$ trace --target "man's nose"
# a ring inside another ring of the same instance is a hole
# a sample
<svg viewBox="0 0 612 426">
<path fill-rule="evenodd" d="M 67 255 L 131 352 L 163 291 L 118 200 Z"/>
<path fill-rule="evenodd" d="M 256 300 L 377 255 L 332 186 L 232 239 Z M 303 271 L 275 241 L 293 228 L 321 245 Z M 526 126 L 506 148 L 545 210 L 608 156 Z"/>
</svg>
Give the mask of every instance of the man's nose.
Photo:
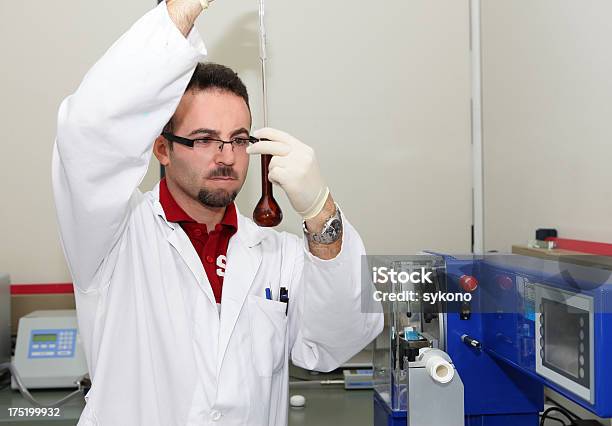
<svg viewBox="0 0 612 426">
<path fill-rule="evenodd" d="M 217 149 L 215 161 L 226 165 L 230 165 L 234 164 L 235 157 L 232 143 L 222 143 L 220 147 Z"/>
</svg>

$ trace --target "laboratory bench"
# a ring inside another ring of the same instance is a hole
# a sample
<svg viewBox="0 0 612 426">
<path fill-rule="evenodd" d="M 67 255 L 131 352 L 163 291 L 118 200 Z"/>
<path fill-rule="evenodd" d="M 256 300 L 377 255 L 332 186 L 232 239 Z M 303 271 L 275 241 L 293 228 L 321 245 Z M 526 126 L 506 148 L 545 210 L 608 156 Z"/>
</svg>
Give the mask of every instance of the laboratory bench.
<svg viewBox="0 0 612 426">
<path fill-rule="evenodd" d="M 329 386 L 326 387 L 290 388 L 290 395 L 302 395 L 306 398 L 305 406 L 301 408 L 289 407 L 288 426 L 300 426 L 304 425 L 313 426 L 371 426 L 373 418 L 373 390 L 345 390 L 343 386 Z"/>
<path fill-rule="evenodd" d="M 75 398 L 59 408 L 59 416 L 55 417 L 27 416 L 10 416 L 9 408 L 31 408 L 32 406 L 29 402 L 24 399 L 18 391 L 12 389 L 8 386 L 0 390 L 0 426 L 14 425 L 17 426 L 40 426 L 44 425 L 63 426 L 73 426 L 77 424 L 80 415 L 84 407 L 85 403 L 84 398 Z M 35 390 L 30 392 L 34 398 L 44 403 L 49 403 L 60 399 L 70 393 L 73 390 Z"/>
<path fill-rule="evenodd" d="M 313 426 L 338 426 L 347 425 L 356 426 L 372 424 L 372 390 L 355 390 L 347 391 L 341 386 L 329 386 L 327 387 L 290 388 L 290 395 L 303 395 L 306 399 L 305 407 L 299 408 L 289 407 L 289 426 L 296 426 L 308 425 Z M 0 391 L 0 426 L 10 425 L 21 426 L 40 426 L 44 425 L 63 426 L 72 426 L 76 424 L 84 405 L 84 399 L 74 399 L 60 408 L 60 417 L 10 417 L 8 409 L 12 407 L 32 407 L 18 392 L 6 387 Z M 32 393 L 35 398 L 45 402 L 51 402 L 59 399 L 66 395 L 68 391 L 33 391 Z"/>
<path fill-rule="evenodd" d="M 372 390 L 346 390 L 341 386 L 323 386 L 321 387 L 299 387 L 290 389 L 290 395 L 303 395 L 306 400 L 305 406 L 301 408 L 290 407 L 288 415 L 288 426 L 349 426 L 372 426 Z M 29 403 L 24 400 L 18 392 L 6 387 L 0 390 L 0 426 L 42 426 L 46 425 L 59 426 L 75 426 L 85 403 L 83 399 L 72 400 L 61 408 L 60 417 L 9 417 L 8 407 L 32 407 Z M 51 402 L 65 396 L 67 391 L 32 391 L 34 397 L 44 402 Z M 551 421 L 547 421 L 546 425 L 556 425 Z"/>
</svg>

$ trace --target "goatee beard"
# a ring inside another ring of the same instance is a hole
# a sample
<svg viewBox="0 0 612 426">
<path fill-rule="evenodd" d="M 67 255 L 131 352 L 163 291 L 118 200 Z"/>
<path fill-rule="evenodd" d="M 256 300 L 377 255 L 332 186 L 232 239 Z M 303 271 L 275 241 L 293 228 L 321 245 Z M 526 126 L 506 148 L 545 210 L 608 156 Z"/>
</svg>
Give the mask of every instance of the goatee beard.
<svg viewBox="0 0 612 426">
<path fill-rule="evenodd" d="M 201 203 L 205 206 L 215 208 L 225 207 L 234 201 L 237 195 L 237 192 L 228 193 L 228 191 L 221 189 L 210 191 L 205 189 L 201 189 L 198 194 L 198 198 Z"/>
</svg>

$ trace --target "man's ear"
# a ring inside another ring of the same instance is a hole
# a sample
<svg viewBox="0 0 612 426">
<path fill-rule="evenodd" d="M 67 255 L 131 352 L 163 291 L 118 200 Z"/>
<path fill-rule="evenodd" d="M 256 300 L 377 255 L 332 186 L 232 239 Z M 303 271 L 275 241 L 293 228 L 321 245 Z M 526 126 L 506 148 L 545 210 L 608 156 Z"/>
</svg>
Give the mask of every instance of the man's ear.
<svg viewBox="0 0 612 426">
<path fill-rule="evenodd" d="M 153 148 L 153 152 L 156 157 L 162 166 L 167 166 L 170 162 L 170 153 L 171 149 L 168 141 L 164 137 L 160 135 L 155 140 Z"/>
</svg>

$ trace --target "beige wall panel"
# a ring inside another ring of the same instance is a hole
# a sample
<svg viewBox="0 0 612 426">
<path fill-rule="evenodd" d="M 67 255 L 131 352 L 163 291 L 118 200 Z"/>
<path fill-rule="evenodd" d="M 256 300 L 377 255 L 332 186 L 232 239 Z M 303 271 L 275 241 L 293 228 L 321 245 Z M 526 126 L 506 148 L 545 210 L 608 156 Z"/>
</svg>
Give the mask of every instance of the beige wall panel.
<svg viewBox="0 0 612 426">
<path fill-rule="evenodd" d="M 350 220 L 358 227 L 370 253 L 411 253 L 426 247 L 462 252 L 469 249 L 469 227 L 471 223 L 469 105 L 469 10 L 467 1 L 387 1 L 383 6 L 364 1 L 298 2 L 267 0 L 270 65 L 270 124 L 289 131 L 315 148 L 325 178 Z M 0 35 L 4 41 L 1 110 L 5 158 L 0 177 L 5 184 L 2 190 L 0 270 L 10 272 L 13 282 L 54 282 L 71 280 L 59 245 L 50 181 L 50 164 L 57 109 L 62 99 L 75 90 L 86 71 L 132 23 L 153 6 L 149 0 L 90 2 L 67 0 L 60 2 L 0 2 L 0 15 L 6 17 Z M 228 64 L 240 72 L 251 91 L 255 127 L 262 125 L 257 32 L 257 1 L 217 1 L 197 24 L 208 45 L 211 61 Z M 259 196 L 259 160 L 252 161 L 249 179 L 237 202 L 241 211 L 249 216 Z M 281 191 L 276 194 L 286 214 L 281 228 L 299 232 L 299 221 Z M 141 188 L 150 189 L 158 178 L 158 165 L 154 162 Z"/>
<path fill-rule="evenodd" d="M 570 0 L 509 0 L 503 1 L 483 1 L 483 80 L 485 187 L 485 228 L 486 248 L 508 251 L 511 245 L 533 239 L 537 227 L 556 227 L 562 237 L 612 242 L 612 143 L 612 57 L 610 53 L 612 2 L 604 0 L 582 2 Z"/>
</svg>

